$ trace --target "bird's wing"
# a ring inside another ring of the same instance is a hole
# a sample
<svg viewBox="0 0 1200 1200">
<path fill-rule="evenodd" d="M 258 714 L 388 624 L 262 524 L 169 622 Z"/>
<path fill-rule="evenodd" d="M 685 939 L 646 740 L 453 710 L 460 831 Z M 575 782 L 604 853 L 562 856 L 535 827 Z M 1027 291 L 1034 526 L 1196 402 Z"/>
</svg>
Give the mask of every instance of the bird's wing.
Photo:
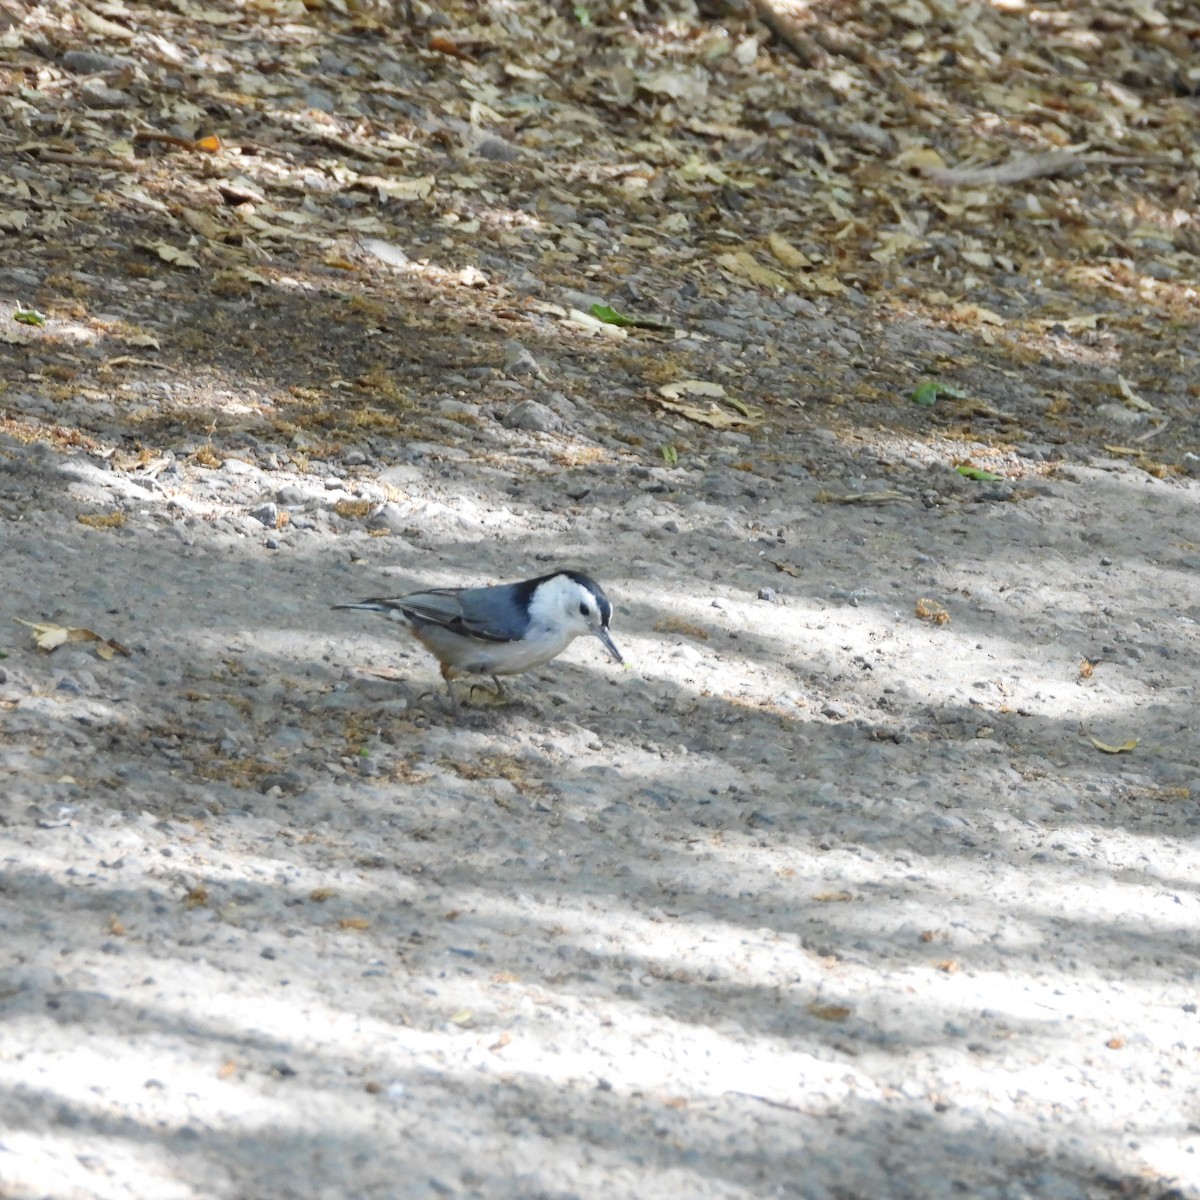
<svg viewBox="0 0 1200 1200">
<path fill-rule="evenodd" d="M 454 632 L 488 641 L 505 642 L 517 640 L 523 636 L 527 621 L 507 586 L 494 588 L 436 589 L 404 596 L 393 603 L 413 619 L 439 625 Z"/>
</svg>

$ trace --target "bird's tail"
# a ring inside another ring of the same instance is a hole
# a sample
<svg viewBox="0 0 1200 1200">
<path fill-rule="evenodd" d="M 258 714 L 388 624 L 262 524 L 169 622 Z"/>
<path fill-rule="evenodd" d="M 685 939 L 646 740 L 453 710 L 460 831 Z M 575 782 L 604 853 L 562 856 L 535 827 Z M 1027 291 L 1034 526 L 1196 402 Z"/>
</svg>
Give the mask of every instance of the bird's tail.
<svg viewBox="0 0 1200 1200">
<path fill-rule="evenodd" d="M 409 619 L 402 607 L 397 601 L 384 598 L 373 598 L 351 603 L 336 604 L 330 607 L 336 610 L 358 610 L 379 613 L 390 619 L 404 623 L 408 623 Z"/>
</svg>

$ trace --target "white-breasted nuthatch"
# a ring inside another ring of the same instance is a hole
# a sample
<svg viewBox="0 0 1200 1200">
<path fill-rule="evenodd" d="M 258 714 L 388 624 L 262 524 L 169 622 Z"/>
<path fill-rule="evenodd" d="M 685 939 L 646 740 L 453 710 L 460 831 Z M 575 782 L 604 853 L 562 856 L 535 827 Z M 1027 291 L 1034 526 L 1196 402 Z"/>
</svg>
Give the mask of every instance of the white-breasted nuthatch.
<svg viewBox="0 0 1200 1200">
<path fill-rule="evenodd" d="M 614 609 L 597 582 L 576 571 L 562 570 L 544 576 L 505 585 L 467 588 L 437 588 L 393 598 L 376 598 L 332 607 L 377 612 L 407 628 L 439 661 L 455 713 L 459 710 L 451 681 L 465 674 L 491 675 L 499 693 L 504 693 L 498 676 L 519 674 L 540 667 L 560 654 L 579 635 L 594 634 L 618 663 L 624 662 L 608 630 Z"/>
</svg>

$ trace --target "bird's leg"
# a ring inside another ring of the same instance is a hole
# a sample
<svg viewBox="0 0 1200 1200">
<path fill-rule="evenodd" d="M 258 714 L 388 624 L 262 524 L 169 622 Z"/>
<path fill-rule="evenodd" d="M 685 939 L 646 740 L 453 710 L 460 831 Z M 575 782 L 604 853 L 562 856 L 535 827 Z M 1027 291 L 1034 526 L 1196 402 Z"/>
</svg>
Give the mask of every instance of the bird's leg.
<svg viewBox="0 0 1200 1200">
<path fill-rule="evenodd" d="M 451 710 L 456 720 L 460 719 L 461 713 L 453 688 L 454 671 L 448 666 L 444 664 L 441 668 L 441 673 L 446 685 L 449 697 Z"/>
</svg>

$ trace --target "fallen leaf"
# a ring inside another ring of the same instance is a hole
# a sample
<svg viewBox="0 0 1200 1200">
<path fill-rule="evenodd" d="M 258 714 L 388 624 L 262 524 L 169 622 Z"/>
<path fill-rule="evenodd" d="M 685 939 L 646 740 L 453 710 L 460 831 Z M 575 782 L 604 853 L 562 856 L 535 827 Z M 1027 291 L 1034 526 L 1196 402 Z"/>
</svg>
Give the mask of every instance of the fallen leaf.
<svg viewBox="0 0 1200 1200">
<path fill-rule="evenodd" d="M 77 522 L 90 528 L 109 529 L 121 527 L 124 523 L 125 517 L 123 511 L 117 510 L 106 513 L 77 514 Z"/>
<path fill-rule="evenodd" d="M 835 891 L 819 893 L 812 897 L 813 900 L 819 902 L 845 902 L 853 900 L 853 894 L 847 891 Z"/>
<path fill-rule="evenodd" d="M 746 251 L 718 255 L 717 265 L 732 275 L 749 280 L 759 286 L 784 290 L 791 290 L 792 286 L 789 280 L 774 270 L 760 264 Z"/>
<path fill-rule="evenodd" d="M 127 27 L 108 20 L 92 12 L 85 7 L 79 6 L 77 11 L 80 22 L 89 32 L 101 38 L 124 41 L 132 40 L 135 36 L 134 31 Z"/>
<path fill-rule="evenodd" d="M 865 506 L 874 506 L 911 501 L 912 497 L 896 490 L 886 489 L 882 490 L 858 493 L 835 493 L 825 490 L 818 491 L 813 498 L 814 503 L 855 504 Z"/>
<path fill-rule="evenodd" d="M 156 243 L 142 243 L 142 248 L 153 254 L 157 255 L 161 260 L 171 265 L 191 269 L 200 269 L 200 264 L 187 250 L 181 249 L 164 242 Z"/>
<path fill-rule="evenodd" d="M 914 391 L 912 397 L 913 403 L 923 406 L 933 406 L 939 397 L 944 395 L 954 399 L 965 399 L 965 393 L 959 389 L 951 385 L 932 380 L 924 380 Z"/>
<path fill-rule="evenodd" d="M 785 266 L 793 270 L 803 270 L 811 267 L 812 261 L 801 251 L 780 234 L 772 232 L 768 235 L 767 242 L 770 249 L 777 259 Z"/>
<path fill-rule="evenodd" d="M 998 326 L 1003 326 L 1007 323 L 1003 317 L 991 310 L 976 304 L 964 303 L 955 306 L 951 311 L 952 319 L 967 322 L 976 322 Z"/>
<path fill-rule="evenodd" d="M 703 380 L 689 379 L 666 384 L 659 388 L 659 394 L 668 400 L 674 400 L 686 395 L 722 398 L 726 395 L 725 390 L 720 384 Z"/>
<path fill-rule="evenodd" d="M 706 406 L 660 399 L 659 404 L 663 407 L 698 423 L 720 430 L 740 428 L 757 424 L 759 419 L 745 417 L 740 413 L 732 413 L 712 403 Z"/>
<path fill-rule="evenodd" d="M 923 598 L 918 600 L 915 609 L 915 614 L 921 619 L 939 625 L 950 624 L 951 617 L 947 610 L 941 605 L 930 599 Z"/>
<path fill-rule="evenodd" d="M 577 309 L 570 309 L 566 321 L 593 334 L 610 338 L 616 340 L 623 339 L 628 337 L 626 329 L 619 325 L 607 323 L 590 313 Z"/>
<path fill-rule="evenodd" d="M 834 1021 L 844 1020 L 851 1014 L 852 1010 L 849 1006 L 834 1004 L 821 1004 L 814 1002 L 807 1005 L 807 1011 L 821 1020 Z"/>
<path fill-rule="evenodd" d="M 48 653 L 64 644 L 78 642 L 95 642 L 100 643 L 97 653 L 106 658 L 111 658 L 114 651 L 127 656 L 131 656 L 131 651 L 113 639 L 104 639 L 92 630 L 79 627 L 65 627 L 52 623 L 40 623 L 27 621 L 20 618 L 14 618 L 15 621 L 32 629 L 35 642 L 39 649 Z M 101 649 L 108 649 L 108 654 L 101 654 Z"/>
<path fill-rule="evenodd" d="M 995 481 L 1003 479 L 1004 477 L 995 473 L 969 465 L 960 465 L 955 468 L 957 473 L 966 478 L 978 481 Z"/>
<path fill-rule="evenodd" d="M 1127 753 L 1132 751 L 1137 747 L 1138 743 L 1136 739 L 1130 739 L 1118 745 L 1108 744 L 1094 737 L 1089 736 L 1089 740 L 1094 747 L 1103 752 L 1109 754 L 1114 754 Z"/>
<path fill-rule="evenodd" d="M 350 917 L 341 919 L 338 923 L 340 929 L 362 931 L 370 928 L 370 920 L 364 917 Z"/>
</svg>

